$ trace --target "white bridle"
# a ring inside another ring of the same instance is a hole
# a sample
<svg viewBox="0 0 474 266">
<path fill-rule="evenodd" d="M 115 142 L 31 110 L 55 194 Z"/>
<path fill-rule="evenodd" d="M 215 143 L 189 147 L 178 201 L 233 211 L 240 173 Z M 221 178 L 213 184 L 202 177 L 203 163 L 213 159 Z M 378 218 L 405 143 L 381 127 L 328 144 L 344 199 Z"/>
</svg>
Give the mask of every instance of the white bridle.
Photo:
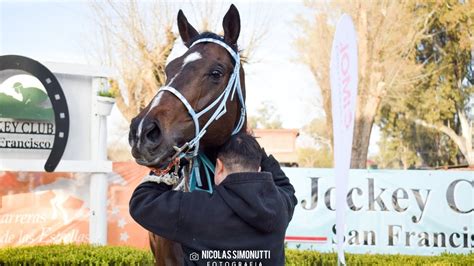
<svg viewBox="0 0 474 266">
<path fill-rule="evenodd" d="M 160 91 L 168 91 L 177 97 L 187 109 L 189 114 L 192 118 L 195 126 L 195 137 L 191 140 L 187 142 L 181 147 L 175 147 L 176 153 L 172 158 L 188 156 L 190 158 L 195 157 L 198 153 L 200 140 L 205 134 L 207 129 L 211 124 L 213 122 L 217 120 L 227 112 L 226 107 L 227 102 L 230 95 L 230 100 L 232 101 L 236 92 L 239 98 L 241 106 L 241 115 L 238 123 L 231 135 L 238 133 L 241 129 L 245 121 L 246 109 L 240 82 L 240 57 L 238 53 L 234 51 L 231 47 L 222 41 L 211 38 L 204 38 L 196 41 L 190 46 L 190 48 L 198 43 L 211 42 L 221 46 L 227 50 L 235 61 L 233 72 L 225 89 L 214 101 L 205 108 L 197 113 L 195 111 L 184 96 L 177 90 L 171 86 L 167 86 L 160 89 Z M 218 104 L 217 108 L 213 114 L 201 129 L 199 125 L 199 118 L 209 111 Z M 189 151 L 194 148 L 192 152 Z"/>
</svg>

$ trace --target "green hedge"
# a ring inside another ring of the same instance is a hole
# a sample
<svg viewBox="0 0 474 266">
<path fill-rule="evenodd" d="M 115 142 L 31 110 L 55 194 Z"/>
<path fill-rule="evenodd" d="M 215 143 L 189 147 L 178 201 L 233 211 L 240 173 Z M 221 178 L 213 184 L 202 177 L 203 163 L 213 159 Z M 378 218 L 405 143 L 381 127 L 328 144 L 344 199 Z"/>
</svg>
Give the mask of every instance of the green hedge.
<svg viewBox="0 0 474 266">
<path fill-rule="evenodd" d="M 149 265 L 153 265 L 154 260 L 151 252 L 129 247 L 101 246 L 93 246 L 85 244 L 80 245 L 70 244 L 64 245 L 24 246 L 26 247 L 0 248 L 0 265 L 68 265 Z"/>
<path fill-rule="evenodd" d="M 79 245 L 70 244 L 66 245 L 56 245 L 34 246 L 7 248 L 0 248 L 0 265 L 92 265 L 153 265 L 153 257 L 150 251 L 126 247 Z M 474 265 L 474 253 L 464 255 L 448 254 L 444 254 L 437 256 L 382 255 L 363 254 L 346 254 L 347 265 L 460 265 Z M 337 265 L 337 258 L 335 253 L 322 253 L 311 251 L 288 249 L 286 251 L 286 264 L 291 266 L 322 265 Z"/>
<path fill-rule="evenodd" d="M 474 265 L 474 253 L 466 254 L 443 254 L 436 256 L 425 256 L 403 255 L 388 255 L 366 254 L 346 254 L 345 257 L 347 265 L 398 265 L 470 265 Z M 313 251 L 288 249 L 286 251 L 286 265 L 292 266 L 323 265 L 337 265 L 337 257 L 336 253 L 321 253 Z"/>
</svg>

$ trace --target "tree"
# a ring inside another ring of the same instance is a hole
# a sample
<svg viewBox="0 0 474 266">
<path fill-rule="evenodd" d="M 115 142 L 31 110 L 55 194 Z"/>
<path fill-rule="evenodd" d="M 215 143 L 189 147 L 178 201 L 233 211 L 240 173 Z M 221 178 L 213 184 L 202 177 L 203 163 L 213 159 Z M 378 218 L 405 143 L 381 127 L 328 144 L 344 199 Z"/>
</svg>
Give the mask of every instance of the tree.
<svg viewBox="0 0 474 266">
<path fill-rule="evenodd" d="M 177 36 L 173 31 L 174 16 L 170 16 L 167 5 L 163 2 L 157 1 L 150 3 L 148 8 L 139 5 L 137 1 L 108 1 L 96 2 L 93 6 L 99 20 L 97 21 L 101 28 L 103 61 L 118 71 L 119 81 L 112 82 L 113 86 L 120 87 L 119 92 L 116 96 L 117 106 L 128 122 L 145 107 L 156 93 L 157 89 L 164 84 L 166 77 L 164 71 L 167 59 L 173 48 Z"/>
<path fill-rule="evenodd" d="M 406 169 L 404 170 L 413 168 L 421 163 L 417 154 L 410 149 L 412 147 L 407 147 L 405 142 L 393 138 L 387 137 L 382 137 L 379 143 L 380 151 L 376 160 L 379 168 Z"/>
<path fill-rule="evenodd" d="M 342 12 L 347 13 L 352 16 L 358 36 L 359 78 L 356 115 L 351 163 L 351 168 L 365 168 L 367 159 L 369 142 L 374 119 L 381 105 L 382 99 L 390 96 L 395 98 L 410 88 L 419 77 L 420 69 L 413 60 L 415 53 L 415 45 L 422 36 L 425 21 L 428 17 L 418 17 L 413 11 L 409 1 L 355 1 L 336 0 L 328 2 L 321 2 L 309 1 L 304 4 L 312 11 L 312 18 L 298 17 L 297 22 L 302 28 L 303 33 L 295 42 L 302 62 L 308 66 L 317 82 L 323 98 L 323 107 L 326 117 L 326 129 L 332 141 L 332 119 L 329 75 L 330 55 L 335 22 Z"/>
<path fill-rule="evenodd" d="M 301 147 L 297 149 L 298 159 L 298 165 L 301 167 L 311 167 L 328 168 L 332 167 L 333 159 L 332 161 L 333 156 L 331 151 L 326 147 L 317 148 L 315 147 Z"/>
<path fill-rule="evenodd" d="M 297 149 L 298 158 L 298 162 L 299 166 L 304 167 L 323 167 L 325 168 L 332 167 L 333 161 L 333 155 L 332 150 L 331 141 L 328 136 L 329 136 L 325 126 L 325 120 L 321 118 L 315 118 L 302 129 L 303 134 L 309 136 L 313 141 L 313 143 L 307 147 L 301 147 Z"/>
<path fill-rule="evenodd" d="M 177 40 L 177 34 L 172 30 L 176 17 L 171 4 L 163 0 L 157 0 L 148 2 L 128 1 L 117 1 L 107 0 L 105 1 L 97 1 L 93 5 L 96 15 L 97 23 L 101 28 L 102 46 L 100 50 L 105 64 L 111 66 L 118 71 L 118 78 L 111 83 L 119 93 L 116 98 L 118 108 L 128 122 L 141 111 L 151 100 L 155 95 L 158 89 L 163 86 L 166 80 L 164 69 Z M 200 4 L 189 3 L 193 6 L 199 24 L 198 28 L 204 31 L 222 32 L 221 26 L 222 17 L 218 19 L 214 16 L 222 15 L 227 7 L 216 1 L 207 1 Z M 241 57 L 244 63 L 254 57 L 254 53 L 267 31 L 267 23 L 265 19 L 265 12 L 259 12 L 260 22 L 258 27 L 248 27 L 256 30 L 242 32 L 243 45 L 244 49 L 241 53 Z M 212 25 L 210 21 L 217 22 Z"/>
<path fill-rule="evenodd" d="M 435 130 L 418 125 L 409 120 L 405 119 L 402 113 L 391 112 L 389 105 L 383 105 L 380 116 L 384 119 L 379 119 L 378 124 L 381 125 L 381 139 L 379 143 L 380 153 L 377 161 L 381 168 L 401 168 L 405 169 L 412 168 L 438 167 L 456 162 L 458 159 L 456 146 L 447 136 Z"/>
<path fill-rule="evenodd" d="M 275 107 L 268 101 L 263 101 L 261 105 L 257 110 L 256 116 L 249 116 L 248 121 L 248 127 L 252 129 L 258 128 L 273 129 L 277 129 L 282 128 L 282 122 L 277 112 Z"/>
<path fill-rule="evenodd" d="M 416 46 L 416 54 L 415 61 L 423 66 L 422 71 L 422 78 L 413 89 L 406 93 L 403 97 L 390 99 L 386 104 L 387 111 L 381 116 L 380 125 L 387 136 L 401 140 L 399 133 L 409 134 L 409 129 L 415 124 L 425 128 L 423 140 L 432 139 L 439 145 L 430 149 L 434 151 L 441 151 L 448 158 L 431 157 L 428 163 L 433 165 L 458 163 L 456 159 L 459 150 L 468 164 L 474 166 L 473 134 L 473 124 L 469 122 L 469 102 L 472 96 L 474 80 L 473 61 L 474 40 L 472 36 L 474 32 L 474 3 L 467 1 L 423 1 L 414 3 L 414 9 L 418 16 L 430 15 L 430 19 L 427 24 L 425 35 Z M 408 138 L 402 140 L 414 149 L 416 140 Z M 409 127 L 402 128 L 398 125 L 409 124 Z M 394 119 L 398 120 L 397 124 L 393 123 Z"/>
<path fill-rule="evenodd" d="M 315 118 L 308 124 L 304 127 L 303 128 L 303 132 L 305 133 L 313 139 L 315 143 L 315 146 L 325 148 L 332 152 L 332 149 L 331 140 L 329 136 L 329 132 L 326 129 L 325 123 L 324 119 L 320 118 Z"/>
</svg>

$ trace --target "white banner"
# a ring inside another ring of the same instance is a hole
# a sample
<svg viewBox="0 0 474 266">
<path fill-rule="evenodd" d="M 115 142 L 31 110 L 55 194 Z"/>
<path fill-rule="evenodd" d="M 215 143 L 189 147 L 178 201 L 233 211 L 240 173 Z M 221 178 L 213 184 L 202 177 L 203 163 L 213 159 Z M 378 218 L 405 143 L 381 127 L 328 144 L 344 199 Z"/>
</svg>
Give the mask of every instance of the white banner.
<svg viewBox="0 0 474 266">
<path fill-rule="evenodd" d="M 336 214 L 337 219 L 336 226 L 338 232 L 344 232 L 345 211 L 344 206 L 345 194 L 347 190 L 347 178 L 350 165 L 356 103 L 358 79 L 357 37 L 351 17 L 345 13 L 340 19 L 337 25 L 334 38 L 331 55 L 330 72 L 331 92 L 333 124 L 334 146 L 334 162 L 336 178 L 336 205 L 338 210 Z M 345 264 L 343 249 L 343 234 L 338 234 L 338 255 L 340 263 Z"/>
<path fill-rule="evenodd" d="M 414 170 L 408 171 L 386 170 L 350 170 L 347 194 L 344 197 L 344 206 L 347 210 L 346 215 L 346 231 L 344 235 L 345 251 L 352 253 L 379 253 L 429 255 L 445 252 L 456 253 L 470 253 L 474 247 L 474 173 L 470 171 L 424 171 Z M 284 168 L 284 170 L 295 188 L 298 201 L 293 218 L 287 231 L 286 239 L 291 248 L 313 249 L 323 252 L 334 252 L 337 243 L 336 230 L 335 178 L 333 169 Z"/>
</svg>

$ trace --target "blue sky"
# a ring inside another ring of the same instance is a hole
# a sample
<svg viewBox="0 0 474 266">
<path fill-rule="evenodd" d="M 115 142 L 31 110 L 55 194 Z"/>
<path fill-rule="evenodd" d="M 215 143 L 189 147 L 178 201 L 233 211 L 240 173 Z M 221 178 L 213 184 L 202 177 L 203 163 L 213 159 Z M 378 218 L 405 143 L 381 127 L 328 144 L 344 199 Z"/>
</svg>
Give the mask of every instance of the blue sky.
<svg viewBox="0 0 474 266">
<path fill-rule="evenodd" d="M 59 2 L 61 1 L 10 1 L 0 0 L 0 21 L 1 25 L 0 42 L 1 54 L 19 54 L 32 57 L 40 60 L 55 61 L 61 61 L 79 63 L 87 63 L 87 53 L 84 46 L 84 38 L 89 35 L 88 30 L 94 27 L 90 19 L 91 13 L 89 7 L 85 2 L 67 1 Z"/>
</svg>

